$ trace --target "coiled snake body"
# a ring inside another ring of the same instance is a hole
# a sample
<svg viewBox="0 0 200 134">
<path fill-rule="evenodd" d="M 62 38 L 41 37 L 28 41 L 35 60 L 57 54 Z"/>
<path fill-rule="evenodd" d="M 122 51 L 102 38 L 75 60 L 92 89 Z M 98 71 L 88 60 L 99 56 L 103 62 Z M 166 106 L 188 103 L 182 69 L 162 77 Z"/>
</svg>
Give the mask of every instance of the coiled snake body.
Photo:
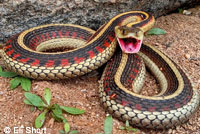
<svg viewBox="0 0 200 134">
<path fill-rule="evenodd" d="M 150 45 L 146 44 L 141 45 L 142 41 L 143 33 L 153 26 L 154 20 L 153 16 L 141 11 L 131 11 L 117 15 L 104 25 L 96 32 L 90 29 L 81 26 L 66 24 L 52 24 L 35 27 L 25 31 L 15 36 L 8 41 L 3 49 L 2 56 L 7 67 L 12 71 L 16 72 L 21 75 L 35 79 L 62 79 L 74 77 L 90 72 L 107 62 L 113 55 L 117 47 L 117 51 L 112 60 L 110 60 L 105 69 L 99 84 L 100 99 L 104 107 L 106 107 L 109 112 L 119 119 L 124 121 L 127 120 L 132 124 L 137 126 L 151 128 L 167 128 L 175 126 L 186 121 L 197 109 L 199 105 L 199 95 L 196 89 L 194 89 L 192 83 L 185 73 L 172 61 L 166 56 L 158 50 Z M 144 82 L 144 72 L 145 74 L 144 62 L 151 71 L 159 82 L 162 91 L 156 96 L 145 96 L 137 94 L 140 90 Z M 42 52 L 48 49 L 54 49 L 66 46 L 73 49 L 66 52 Z M 117 41 L 119 42 L 122 51 L 118 50 Z M 138 51 L 141 46 L 140 52 L 137 54 L 127 54 Z M 133 88 L 134 92 L 132 92 L 127 88 Z M 78 46 L 81 44 L 86 44 L 83 46 Z"/>
</svg>

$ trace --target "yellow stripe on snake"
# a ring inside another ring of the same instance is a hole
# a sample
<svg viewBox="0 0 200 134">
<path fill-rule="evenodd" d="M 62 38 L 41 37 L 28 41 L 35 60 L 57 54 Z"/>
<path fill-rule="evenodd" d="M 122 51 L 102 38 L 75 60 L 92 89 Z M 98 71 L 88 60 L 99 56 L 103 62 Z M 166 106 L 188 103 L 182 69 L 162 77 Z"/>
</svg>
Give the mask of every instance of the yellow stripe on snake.
<svg viewBox="0 0 200 134">
<path fill-rule="evenodd" d="M 118 15 L 114 17 L 95 32 L 91 29 L 80 26 L 69 24 L 50 24 L 31 28 L 11 38 L 4 47 L 2 52 L 2 56 L 6 66 L 12 71 L 29 78 L 50 80 L 55 79 L 63 79 L 80 76 L 98 68 L 108 61 L 107 65 L 105 69 L 99 84 L 100 100 L 109 113 L 113 115 L 117 118 L 124 121 L 128 120 L 132 125 L 149 128 L 168 128 L 173 127 L 187 121 L 198 108 L 199 104 L 199 95 L 197 91 L 193 86 L 191 81 L 184 71 L 165 55 L 151 45 L 146 44 L 142 44 L 143 37 L 144 33 L 152 27 L 155 21 L 153 16 L 141 11 L 130 11 Z M 148 67 L 159 83 L 162 92 L 155 96 L 145 96 L 138 94 L 143 85 L 146 70 L 144 64 Z M 60 52 L 49 52 L 49 50 L 65 49 L 66 48 L 71 50 Z M 133 92 L 128 90 L 133 87 Z"/>
</svg>

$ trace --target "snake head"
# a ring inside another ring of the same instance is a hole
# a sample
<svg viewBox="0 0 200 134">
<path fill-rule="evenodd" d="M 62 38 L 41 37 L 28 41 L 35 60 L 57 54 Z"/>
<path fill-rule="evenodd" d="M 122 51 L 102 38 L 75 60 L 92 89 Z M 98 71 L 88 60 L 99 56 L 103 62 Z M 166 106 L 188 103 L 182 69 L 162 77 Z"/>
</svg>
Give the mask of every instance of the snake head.
<svg viewBox="0 0 200 134">
<path fill-rule="evenodd" d="M 123 52 L 128 53 L 136 53 L 140 50 L 142 43 L 144 35 L 144 32 L 139 28 L 135 28 L 124 26 L 116 26 L 115 29 L 115 33 L 119 44 Z"/>
</svg>

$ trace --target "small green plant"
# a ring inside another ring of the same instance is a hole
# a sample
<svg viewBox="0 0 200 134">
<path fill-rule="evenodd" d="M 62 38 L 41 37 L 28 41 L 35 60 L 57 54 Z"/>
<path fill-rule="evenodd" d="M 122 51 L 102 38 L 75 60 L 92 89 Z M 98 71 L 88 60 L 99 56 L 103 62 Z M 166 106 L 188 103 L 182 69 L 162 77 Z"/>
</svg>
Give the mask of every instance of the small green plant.
<svg viewBox="0 0 200 134">
<path fill-rule="evenodd" d="M 10 89 L 12 89 L 12 90 L 16 88 L 20 85 L 21 85 L 22 89 L 26 91 L 30 91 L 31 87 L 31 80 L 27 78 L 21 76 L 17 76 L 19 75 L 13 72 L 7 72 L 3 71 L 2 67 L 0 67 L 0 76 L 2 77 L 9 78 L 13 78 L 9 81 L 10 85 Z"/>
<path fill-rule="evenodd" d="M 183 9 L 182 8 L 178 8 L 178 13 L 183 13 Z"/>
<path fill-rule="evenodd" d="M 86 111 L 76 108 L 69 107 L 58 105 L 60 104 L 51 104 L 51 93 L 49 88 L 45 88 L 43 97 L 45 101 L 45 103 L 41 98 L 41 97 L 36 95 L 29 92 L 25 92 L 25 96 L 24 103 L 28 105 L 30 105 L 36 107 L 43 112 L 39 114 L 39 115 L 35 120 L 35 128 L 41 128 L 43 125 L 45 121 L 46 115 L 48 114 L 52 117 L 57 121 L 59 122 L 63 122 L 64 124 L 64 130 L 60 130 L 59 132 L 60 134 L 64 133 L 71 134 L 75 134 L 79 132 L 75 130 L 70 131 L 70 126 L 66 118 L 64 117 L 63 112 L 63 111 L 69 113 L 69 114 L 78 115 L 82 114 Z"/>
<path fill-rule="evenodd" d="M 149 31 L 147 31 L 146 35 L 157 35 L 166 34 L 166 31 L 162 29 L 158 28 L 154 28 L 150 29 Z"/>
<path fill-rule="evenodd" d="M 111 115 L 108 115 L 105 120 L 104 123 L 104 133 L 97 133 L 100 134 L 112 134 L 113 123 L 113 119 Z"/>
<path fill-rule="evenodd" d="M 139 130 L 134 128 L 133 128 L 129 125 L 129 121 L 127 119 L 125 125 L 126 126 L 121 126 L 120 129 L 123 130 L 124 130 L 128 132 L 137 132 Z"/>
</svg>

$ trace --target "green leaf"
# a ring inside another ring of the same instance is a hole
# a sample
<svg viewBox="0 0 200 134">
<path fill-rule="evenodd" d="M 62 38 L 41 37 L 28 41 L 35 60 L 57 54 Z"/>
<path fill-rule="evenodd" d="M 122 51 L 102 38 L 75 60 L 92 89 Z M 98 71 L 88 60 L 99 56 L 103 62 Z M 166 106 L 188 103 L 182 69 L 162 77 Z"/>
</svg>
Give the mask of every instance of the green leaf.
<svg viewBox="0 0 200 134">
<path fill-rule="evenodd" d="M 123 130 L 127 129 L 126 128 L 122 126 L 121 125 L 119 129 Z"/>
<path fill-rule="evenodd" d="M 36 118 L 35 123 L 35 128 L 41 128 L 45 120 L 45 116 L 48 111 L 46 110 L 43 112 Z"/>
<path fill-rule="evenodd" d="M 137 129 L 130 127 L 129 122 L 130 121 L 126 120 L 125 127 L 121 126 L 120 128 L 121 130 L 134 131 L 134 132 L 138 130 Z"/>
<path fill-rule="evenodd" d="M 55 113 L 57 115 L 62 115 L 62 111 L 61 107 L 57 104 L 53 104 L 52 109 L 53 113 Z"/>
<path fill-rule="evenodd" d="M 67 123 L 67 121 L 63 115 L 58 115 L 54 113 L 52 113 L 52 117 L 57 121 L 60 122 Z"/>
<path fill-rule="evenodd" d="M 0 67 L 0 72 L 3 72 L 3 70 L 1 66 Z"/>
<path fill-rule="evenodd" d="M 37 107 L 33 106 L 30 108 L 31 112 L 35 111 L 35 108 Z"/>
<path fill-rule="evenodd" d="M 62 114 L 62 110 L 58 104 L 54 104 L 52 107 L 52 113 L 53 111 L 52 116 L 58 121 L 63 121 L 65 124 L 67 121 L 63 115 Z"/>
<path fill-rule="evenodd" d="M 131 126 L 129 124 L 129 122 L 130 121 L 126 120 L 125 126 L 127 127 Z"/>
<path fill-rule="evenodd" d="M 86 111 L 76 108 L 68 107 L 64 106 L 60 106 L 65 112 L 75 115 L 82 114 Z"/>
<path fill-rule="evenodd" d="M 11 78 L 16 76 L 19 75 L 13 72 L 0 72 L 0 76 L 2 77 L 9 78 Z"/>
<path fill-rule="evenodd" d="M 134 132 L 138 131 L 138 129 L 129 127 L 126 129 L 129 131 L 134 131 Z"/>
<path fill-rule="evenodd" d="M 27 92 L 24 94 L 27 100 L 35 106 L 38 107 L 46 107 L 46 106 L 40 97 L 34 94 Z"/>
<path fill-rule="evenodd" d="M 20 77 L 16 77 L 14 78 L 11 80 L 10 80 L 9 84 L 10 82 L 10 89 L 14 89 L 20 85 L 21 81 Z"/>
<path fill-rule="evenodd" d="M 45 88 L 44 91 L 44 98 L 48 105 L 50 105 L 51 95 L 50 89 L 49 88 Z"/>
<path fill-rule="evenodd" d="M 182 8 L 178 8 L 178 13 L 183 13 L 183 9 Z"/>
<path fill-rule="evenodd" d="M 24 103 L 28 105 L 32 105 L 33 107 L 33 105 L 29 100 L 25 99 L 24 98 Z"/>
<path fill-rule="evenodd" d="M 64 125 L 64 129 L 67 134 L 70 130 L 70 126 L 69 123 L 65 123 Z"/>
<path fill-rule="evenodd" d="M 30 91 L 31 87 L 31 80 L 27 78 L 23 77 L 19 77 L 21 78 L 21 84 L 22 88 L 26 91 Z"/>
<path fill-rule="evenodd" d="M 146 34 L 149 35 L 157 35 L 166 34 L 166 31 L 162 29 L 158 28 L 153 28 L 149 30 Z"/>
<path fill-rule="evenodd" d="M 54 119 L 59 122 L 62 122 L 62 119 L 58 117 L 52 112 L 51 114 Z"/>
<path fill-rule="evenodd" d="M 41 112 L 44 108 L 42 107 L 38 107 L 38 108 Z"/>
<path fill-rule="evenodd" d="M 104 124 L 104 130 L 105 134 L 112 134 L 113 120 L 111 115 L 110 115 L 106 117 Z"/>
<path fill-rule="evenodd" d="M 65 134 L 65 131 L 63 130 L 59 130 L 59 134 Z"/>
<path fill-rule="evenodd" d="M 68 133 L 70 134 L 77 134 L 79 132 L 77 130 L 73 130 Z"/>
</svg>

